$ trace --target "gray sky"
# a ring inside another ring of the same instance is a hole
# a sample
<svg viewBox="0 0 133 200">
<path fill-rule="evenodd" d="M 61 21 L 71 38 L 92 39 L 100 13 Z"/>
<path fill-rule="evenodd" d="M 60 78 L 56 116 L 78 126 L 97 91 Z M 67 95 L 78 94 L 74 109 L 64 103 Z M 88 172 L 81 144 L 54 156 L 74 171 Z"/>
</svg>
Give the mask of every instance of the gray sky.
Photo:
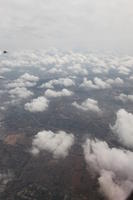
<svg viewBox="0 0 133 200">
<path fill-rule="evenodd" d="M 33 49 L 55 47 L 63 49 L 81 49 L 109 51 L 113 51 L 117 50 L 123 53 L 133 53 L 133 0 L 0 0 L 0 42 L 1 46 L 0 49 Z"/>
</svg>

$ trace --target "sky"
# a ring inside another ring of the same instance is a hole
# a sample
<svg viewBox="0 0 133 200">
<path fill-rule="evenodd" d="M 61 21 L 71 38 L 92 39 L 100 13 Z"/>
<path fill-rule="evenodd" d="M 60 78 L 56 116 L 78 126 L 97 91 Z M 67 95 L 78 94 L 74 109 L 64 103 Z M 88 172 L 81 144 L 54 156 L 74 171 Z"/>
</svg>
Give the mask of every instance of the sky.
<svg viewBox="0 0 133 200">
<path fill-rule="evenodd" d="M 0 0 L 0 49 L 12 50 L 17 49 L 46 49 L 52 47 L 54 47 L 65 50 L 68 49 L 85 50 L 94 51 L 117 51 L 126 54 L 133 54 L 133 7 L 133 0 L 61 0 Z"/>
</svg>

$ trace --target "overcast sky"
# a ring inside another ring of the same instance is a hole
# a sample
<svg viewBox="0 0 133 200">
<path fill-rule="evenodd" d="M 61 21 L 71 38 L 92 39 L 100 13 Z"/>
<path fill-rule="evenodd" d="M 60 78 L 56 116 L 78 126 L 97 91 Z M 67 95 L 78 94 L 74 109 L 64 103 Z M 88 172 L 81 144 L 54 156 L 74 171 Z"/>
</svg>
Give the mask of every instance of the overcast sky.
<svg viewBox="0 0 133 200">
<path fill-rule="evenodd" d="M 55 47 L 63 49 L 82 49 L 106 51 L 113 51 L 117 50 L 123 53 L 133 53 L 133 0 L 0 0 L 0 42 L 1 46 L 0 49 L 33 49 Z"/>
</svg>

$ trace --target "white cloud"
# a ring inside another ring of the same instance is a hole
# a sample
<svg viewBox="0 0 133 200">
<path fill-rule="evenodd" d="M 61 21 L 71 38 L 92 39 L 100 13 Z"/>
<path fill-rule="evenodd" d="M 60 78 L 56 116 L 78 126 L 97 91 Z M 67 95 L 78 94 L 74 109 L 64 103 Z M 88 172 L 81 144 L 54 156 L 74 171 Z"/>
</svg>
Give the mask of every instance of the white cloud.
<svg viewBox="0 0 133 200">
<path fill-rule="evenodd" d="M 55 133 L 51 131 L 47 131 L 45 130 L 38 133 L 35 136 L 32 143 L 32 148 L 31 152 L 35 155 L 39 153 L 40 151 L 44 151 L 44 150 L 49 152 L 52 153 L 54 158 L 65 158 L 68 154 L 71 147 L 74 143 L 74 135 L 72 134 L 67 134 L 67 133 L 63 131 L 58 131 L 60 132 Z"/>
<path fill-rule="evenodd" d="M 17 98 L 22 99 L 27 98 L 33 95 L 33 91 L 32 93 L 31 91 L 27 89 L 27 87 L 31 87 L 35 86 L 37 82 L 40 79 L 37 76 L 31 75 L 27 73 L 26 73 L 22 75 L 17 79 L 12 82 L 7 84 L 6 86 L 9 90 L 8 92 L 11 96 L 13 98 Z"/>
<path fill-rule="evenodd" d="M 24 107 L 26 111 L 27 110 L 31 112 L 41 112 L 45 111 L 48 107 L 49 101 L 44 97 L 41 96 L 37 98 L 32 100 L 30 103 L 26 103 Z"/>
<path fill-rule="evenodd" d="M 45 88 L 54 89 L 53 83 L 52 80 L 51 81 L 44 83 L 39 87 L 41 88 Z"/>
<path fill-rule="evenodd" d="M 104 81 L 101 79 L 97 77 L 95 77 L 93 81 L 89 80 L 86 79 L 88 78 L 84 78 L 83 83 L 79 86 L 81 87 L 93 89 L 104 89 L 109 88 L 112 86 L 108 83 L 105 82 L 107 81 Z"/>
<path fill-rule="evenodd" d="M 79 109 L 86 111 L 101 112 L 100 107 L 99 109 L 98 102 L 96 100 L 88 98 L 88 99 L 85 100 L 85 101 L 80 104 L 76 103 L 78 102 L 73 102 L 72 105 Z"/>
<path fill-rule="evenodd" d="M 124 82 L 121 78 L 117 77 L 116 79 L 109 79 L 105 80 L 105 81 L 97 77 L 95 77 L 93 81 L 89 80 L 86 79 L 88 78 L 84 78 L 83 83 L 79 86 L 82 87 L 89 89 L 89 88 L 92 89 L 98 89 L 96 90 L 100 89 L 104 89 L 111 88 L 113 86 L 119 86 L 123 84 Z"/>
<path fill-rule="evenodd" d="M 27 88 L 23 87 L 16 87 L 12 89 L 8 91 L 8 92 L 12 98 L 16 98 L 23 99 L 27 98 L 33 95 L 33 92 L 29 91 Z"/>
<path fill-rule="evenodd" d="M 119 100 L 125 103 L 126 102 L 131 101 L 129 102 L 133 102 L 133 95 L 127 95 L 123 93 L 119 94 L 121 95 L 115 97 L 116 100 Z"/>
<path fill-rule="evenodd" d="M 59 69 L 55 67 L 51 68 L 48 72 L 51 74 L 62 74 L 63 73 L 62 69 Z"/>
<path fill-rule="evenodd" d="M 116 182 L 116 178 L 117 179 L 114 173 L 109 171 L 102 171 L 101 175 L 98 180 L 99 181 L 100 189 L 101 192 L 104 193 L 105 197 L 106 197 L 110 200 L 119 200 L 117 199 L 125 200 L 132 189 L 132 182 L 128 181 L 123 181 L 122 183 L 117 180 Z"/>
<path fill-rule="evenodd" d="M 104 89 L 112 87 L 109 85 L 111 84 L 109 84 L 105 81 L 104 81 L 101 79 L 96 77 L 95 79 L 94 77 L 94 82 L 99 89 Z"/>
<path fill-rule="evenodd" d="M 79 86 L 81 87 L 86 88 L 89 89 L 87 88 L 97 89 L 97 87 L 91 80 L 87 80 L 87 78 L 84 78 L 83 83 Z"/>
<path fill-rule="evenodd" d="M 119 200 L 117 199 L 125 200 L 132 190 L 133 188 L 133 153 L 130 151 L 114 148 L 110 148 L 106 142 L 101 141 L 97 140 L 93 140 L 87 139 L 84 145 L 83 146 L 85 159 L 89 167 L 100 175 L 98 179 L 101 191 L 103 192 L 106 197 L 110 200 Z"/>
<path fill-rule="evenodd" d="M 40 88 L 48 88 L 53 89 L 54 87 L 54 85 L 61 85 L 65 87 L 69 87 L 75 85 L 75 82 L 69 78 L 59 78 L 58 80 L 54 79 L 55 80 L 50 80 L 50 81 L 45 83 L 40 86 Z"/>
<path fill-rule="evenodd" d="M 26 81 L 28 81 L 35 82 L 39 80 L 39 78 L 37 76 L 31 75 L 27 73 L 26 73 L 24 74 L 20 77 L 20 78 Z"/>
<path fill-rule="evenodd" d="M 124 83 L 124 82 L 121 78 L 117 77 L 116 79 L 109 79 L 105 81 L 111 85 L 118 86 L 125 84 Z"/>
<path fill-rule="evenodd" d="M 126 110 L 122 109 L 121 109 L 117 112 L 116 116 L 116 120 L 114 126 L 111 126 L 111 128 L 114 133 L 119 139 L 122 144 L 128 147 L 132 147 L 133 149 L 133 115 L 132 113 L 128 113 Z"/>
<path fill-rule="evenodd" d="M 127 75 L 130 73 L 130 69 L 125 66 L 120 66 L 118 69 L 118 71 L 120 74 Z"/>
<path fill-rule="evenodd" d="M 48 88 L 45 92 L 45 96 L 48 97 L 54 97 L 52 98 L 57 97 L 66 96 L 70 96 L 74 93 L 73 92 L 66 89 L 62 89 L 61 91 L 56 91 L 49 89 Z"/>
<path fill-rule="evenodd" d="M 36 85 L 36 83 L 39 79 L 37 76 L 31 75 L 27 73 L 26 73 L 24 74 L 17 79 L 12 82 L 7 84 L 8 89 L 9 88 L 22 87 L 32 87 Z"/>
<path fill-rule="evenodd" d="M 74 63 L 72 66 L 68 66 L 68 68 L 67 68 L 70 74 L 71 73 L 75 75 L 88 75 L 88 72 L 86 68 L 84 67 L 79 63 L 75 65 Z"/>
</svg>

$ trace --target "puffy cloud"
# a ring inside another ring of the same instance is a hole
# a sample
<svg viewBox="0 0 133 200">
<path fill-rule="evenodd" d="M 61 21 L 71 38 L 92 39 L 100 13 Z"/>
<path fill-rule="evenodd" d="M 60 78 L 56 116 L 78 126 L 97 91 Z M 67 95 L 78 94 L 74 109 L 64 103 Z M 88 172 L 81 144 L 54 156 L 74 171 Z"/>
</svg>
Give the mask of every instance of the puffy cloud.
<svg viewBox="0 0 133 200">
<path fill-rule="evenodd" d="M 73 102 L 72 105 L 79 109 L 86 111 L 101 112 L 100 107 L 99 109 L 98 102 L 96 100 L 88 98 L 88 99 L 85 100 L 85 101 L 80 104 L 76 103 L 78 102 Z"/>
<path fill-rule="evenodd" d="M 88 72 L 86 68 L 83 68 L 83 66 L 80 66 L 82 65 L 78 63 L 78 64 L 70 66 L 67 68 L 69 72 L 73 73 L 71 74 L 80 75 L 88 75 Z"/>
<path fill-rule="evenodd" d="M 101 79 L 96 77 L 95 77 L 93 81 L 89 80 L 86 79 L 88 78 L 84 78 L 83 83 L 79 86 L 81 87 L 93 89 L 103 89 L 110 88 L 111 87 L 109 83 L 107 83 Z"/>
<path fill-rule="evenodd" d="M 41 88 L 45 88 L 54 89 L 53 83 L 52 79 L 51 81 L 44 83 L 39 87 Z"/>
<path fill-rule="evenodd" d="M 120 74 L 127 75 L 130 73 L 130 69 L 125 66 L 120 66 L 118 69 L 118 71 Z"/>
<path fill-rule="evenodd" d="M 94 77 L 94 82 L 96 86 L 100 89 L 103 89 L 110 88 L 110 84 L 106 83 L 106 81 L 104 81 L 101 79 L 96 77 L 95 79 Z"/>
<path fill-rule="evenodd" d="M 8 83 L 7 86 L 8 88 L 23 87 L 31 87 L 36 85 L 36 83 L 39 79 L 37 76 L 31 75 L 27 73 L 24 74 L 17 79 L 12 82 L 13 83 Z"/>
<path fill-rule="evenodd" d="M 126 102 L 128 101 L 133 102 L 133 95 L 127 95 L 123 93 L 119 94 L 121 95 L 115 97 L 116 100 L 119 100 L 125 103 Z"/>
<path fill-rule="evenodd" d="M 12 98 L 16 98 L 23 99 L 27 98 L 33 95 L 33 92 L 29 91 L 27 88 L 23 87 L 18 87 L 14 88 L 10 90 L 9 89 L 9 93 Z"/>
<path fill-rule="evenodd" d="M 110 200 L 119 200 L 117 199 L 125 200 L 130 192 L 131 189 L 132 191 L 132 182 L 127 180 L 128 181 L 123 181 L 121 182 L 117 180 L 116 182 L 116 177 L 114 173 L 109 171 L 102 171 L 101 175 L 98 180 L 100 185 L 100 191 Z"/>
<path fill-rule="evenodd" d="M 26 81 L 28 81 L 35 82 L 39 80 L 39 78 L 37 76 L 31 75 L 27 73 L 26 73 L 24 74 L 20 77 L 20 78 Z"/>
<path fill-rule="evenodd" d="M 114 134 L 116 134 L 122 144 L 128 147 L 133 147 L 133 115 L 132 113 L 128 113 L 126 110 L 122 109 L 121 109 L 117 112 L 116 116 L 116 120 L 114 126 L 111 126 L 112 132 L 113 130 Z"/>
<path fill-rule="evenodd" d="M 125 200 L 132 190 L 133 188 L 133 154 L 131 151 L 120 149 L 114 148 L 110 148 L 107 143 L 102 141 L 96 140 L 87 139 L 84 145 L 83 146 L 85 159 L 89 167 L 97 173 L 99 174 L 99 178 L 98 179 L 100 187 L 100 189 L 109 200 L 119 200 L 117 199 Z"/>
<path fill-rule="evenodd" d="M 112 85 L 118 86 L 124 84 L 124 82 L 121 78 L 117 77 L 116 79 L 110 79 L 106 80 L 106 82 Z"/>
<path fill-rule="evenodd" d="M 26 73 L 22 75 L 17 79 L 10 83 L 8 83 L 6 87 L 9 89 L 8 93 L 10 94 L 12 98 L 17 98 L 22 99 L 27 98 L 33 95 L 33 92 L 30 91 L 26 88 L 28 87 L 32 87 L 36 85 L 36 82 L 40 79 L 37 76 L 31 75 L 27 73 Z"/>
<path fill-rule="evenodd" d="M 53 89 L 54 87 L 54 85 L 62 85 L 66 87 L 67 87 L 75 85 L 75 82 L 69 78 L 59 78 L 58 80 L 54 79 L 55 80 L 50 80 L 50 81 L 45 83 L 40 86 L 40 88 L 48 88 Z"/>
<path fill-rule="evenodd" d="M 95 77 L 93 81 L 89 80 L 86 79 L 88 78 L 84 78 L 83 83 L 79 86 L 81 87 L 93 89 L 104 89 L 111 88 L 113 86 L 119 86 L 123 84 L 124 82 L 121 78 L 117 77 L 116 79 L 108 79 L 104 81 L 101 79 L 97 77 Z"/>
<path fill-rule="evenodd" d="M 45 130 L 38 133 L 35 136 L 32 143 L 32 148 L 31 152 L 35 155 L 39 153 L 40 151 L 44 151 L 44 150 L 49 152 L 52 153 L 54 158 L 65 158 L 68 154 L 71 147 L 74 143 L 74 135 L 72 134 L 67 134 L 67 133 L 63 131 L 58 131 L 60 132 L 55 133 L 51 131 L 47 131 Z"/>
<path fill-rule="evenodd" d="M 45 92 L 45 96 L 48 97 L 57 97 L 66 96 L 70 96 L 74 93 L 73 92 L 66 89 L 62 89 L 61 91 L 56 91 L 49 89 L 48 88 Z"/>
<path fill-rule="evenodd" d="M 80 86 L 80 87 L 87 88 L 98 89 L 96 85 L 90 80 L 87 80 L 87 78 L 84 78 L 83 82 Z"/>
<path fill-rule="evenodd" d="M 41 112 L 45 111 L 48 107 L 49 101 L 44 97 L 41 96 L 37 98 L 32 100 L 30 103 L 26 103 L 24 107 L 26 111 L 27 110 L 31 112 Z"/>
<path fill-rule="evenodd" d="M 48 72 L 51 74 L 62 74 L 63 73 L 62 69 L 59 69 L 55 67 L 51 68 Z"/>
</svg>

